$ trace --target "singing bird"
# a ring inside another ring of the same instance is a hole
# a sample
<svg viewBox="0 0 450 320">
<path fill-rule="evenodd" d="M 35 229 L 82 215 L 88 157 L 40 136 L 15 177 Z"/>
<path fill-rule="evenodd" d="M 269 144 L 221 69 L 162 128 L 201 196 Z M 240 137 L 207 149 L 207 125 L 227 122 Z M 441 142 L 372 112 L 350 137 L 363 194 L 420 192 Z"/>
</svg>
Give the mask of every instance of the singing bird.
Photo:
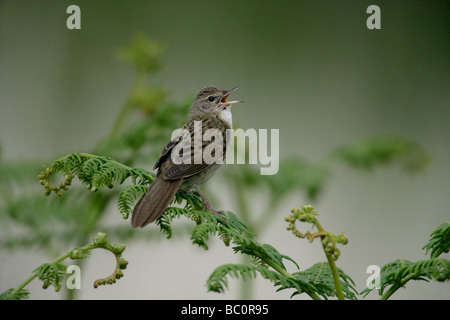
<svg viewBox="0 0 450 320">
<path fill-rule="evenodd" d="M 239 85 L 229 90 L 225 90 L 212 86 L 206 86 L 195 95 L 186 124 L 182 128 L 189 136 L 190 147 L 188 155 L 191 161 L 173 161 L 172 153 L 176 150 L 176 146 L 186 140 L 180 140 L 181 136 L 177 136 L 167 144 L 153 168 L 158 170 L 154 180 L 145 194 L 138 201 L 133 209 L 131 222 L 133 227 L 143 227 L 159 218 L 168 206 L 178 190 L 187 191 L 194 189 L 199 193 L 205 204 L 205 208 L 220 216 L 219 212 L 214 209 L 200 190 L 199 186 L 211 177 L 221 165 L 223 161 L 206 162 L 203 156 L 206 148 L 212 149 L 210 144 L 220 143 L 222 160 L 225 156 L 228 143 L 227 134 L 232 127 L 232 121 L 231 106 L 244 101 L 240 100 L 234 101 L 227 101 L 228 97 Z M 198 135 L 207 131 L 209 129 L 218 130 L 225 141 L 210 141 L 200 138 L 201 148 L 196 147 L 195 140 L 198 141 Z M 197 130 L 201 124 L 201 131 Z"/>
</svg>

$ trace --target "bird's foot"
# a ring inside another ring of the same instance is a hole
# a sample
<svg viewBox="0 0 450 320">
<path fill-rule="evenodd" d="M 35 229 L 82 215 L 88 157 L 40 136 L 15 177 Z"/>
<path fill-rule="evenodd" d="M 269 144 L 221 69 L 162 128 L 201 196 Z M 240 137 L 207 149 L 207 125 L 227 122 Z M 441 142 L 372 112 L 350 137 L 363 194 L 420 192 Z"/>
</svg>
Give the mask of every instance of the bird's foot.
<svg viewBox="0 0 450 320">
<path fill-rule="evenodd" d="M 197 185 L 195 188 L 201 197 L 204 203 L 204 204 L 203 210 L 208 210 L 212 212 L 216 215 L 221 218 L 223 218 L 223 216 L 221 213 L 221 211 L 218 211 L 214 209 L 206 198 L 202 193 L 198 187 Z"/>
<path fill-rule="evenodd" d="M 225 217 L 220 213 L 223 211 L 218 211 L 211 207 L 211 205 L 209 203 L 205 202 L 205 206 L 204 206 L 203 210 L 208 210 L 212 212 L 219 217 L 221 218 Z"/>
</svg>

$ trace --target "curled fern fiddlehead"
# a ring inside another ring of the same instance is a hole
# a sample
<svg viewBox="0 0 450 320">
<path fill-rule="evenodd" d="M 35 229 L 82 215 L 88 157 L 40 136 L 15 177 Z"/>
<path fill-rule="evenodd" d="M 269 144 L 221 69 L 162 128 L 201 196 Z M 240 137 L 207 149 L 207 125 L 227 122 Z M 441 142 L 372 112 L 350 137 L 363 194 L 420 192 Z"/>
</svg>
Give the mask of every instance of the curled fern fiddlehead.
<svg viewBox="0 0 450 320">
<path fill-rule="evenodd" d="M 126 268 L 129 262 L 122 258 L 121 255 L 125 249 L 125 245 L 121 244 L 122 245 L 114 245 L 109 243 L 106 238 L 106 234 L 100 232 L 97 237 L 93 240 L 94 244 L 97 248 L 103 248 L 113 253 L 116 259 L 116 266 L 114 272 L 110 276 L 96 280 L 94 283 L 94 288 L 96 288 L 100 285 L 111 284 L 115 283 L 118 279 L 122 278 L 124 274 L 122 270 Z"/>
<path fill-rule="evenodd" d="M 348 239 L 343 233 L 336 235 L 330 232 L 324 230 L 317 219 L 318 214 L 317 213 L 312 206 L 303 206 L 299 209 L 294 208 L 291 210 L 292 214 L 284 219 L 289 223 L 287 229 L 291 231 L 296 237 L 303 238 L 307 238 L 311 242 L 317 237 L 321 238 L 322 244 L 326 254 L 333 260 L 337 260 L 340 254 L 340 250 L 336 246 L 337 243 L 344 244 L 344 245 L 348 243 Z M 304 233 L 300 232 L 297 228 L 295 223 L 298 221 L 310 223 L 317 227 L 318 232 L 312 233 L 309 230 Z"/>
<path fill-rule="evenodd" d="M 293 208 L 290 213 L 293 213 L 284 219 L 289 223 L 287 229 L 287 230 L 291 230 L 294 235 L 300 238 L 307 238 L 311 242 L 316 238 L 320 238 L 326 257 L 328 261 L 334 283 L 336 295 L 338 299 L 343 300 L 345 296 L 341 283 L 339 274 L 339 270 L 336 265 L 335 262 L 340 255 L 340 251 L 336 246 L 337 243 L 344 244 L 348 244 L 348 238 L 342 233 L 338 235 L 324 230 L 317 218 L 318 214 L 312 206 L 306 205 L 308 206 L 303 206 L 299 209 Z M 308 231 L 304 234 L 296 228 L 296 221 L 311 223 L 318 229 L 318 232 L 312 233 Z"/>
<path fill-rule="evenodd" d="M 48 167 L 38 175 L 40 182 L 44 187 L 44 194 L 49 195 L 53 192 L 60 196 L 62 190 L 67 190 L 75 176 L 92 191 L 95 192 L 105 187 L 112 188 L 115 181 L 120 183 L 118 184 L 123 184 L 126 179 L 131 177 L 133 183 L 141 185 L 149 184 L 154 178 L 154 174 L 143 169 L 135 168 L 131 168 L 113 160 L 112 158 L 83 153 L 72 153 L 55 161 Z M 51 185 L 51 177 L 59 173 L 64 175 L 64 180 L 57 185 Z M 137 190 L 128 190 L 132 192 Z"/>
<path fill-rule="evenodd" d="M 84 259 L 90 255 L 91 250 L 99 248 L 105 249 L 113 253 L 116 259 L 116 266 L 114 271 L 110 276 L 94 281 L 94 287 L 96 288 L 100 285 L 107 284 L 111 284 L 115 283 L 117 279 L 123 278 L 123 270 L 128 266 L 128 261 L 121 256 L 126 247 L 122 244 L 111 244 L 107 239 L 106 234 L 102 233 L 98 233 L 97 237 L 93 239 L 93 243 L 83 247 L 75 248 L 69 251 L 48 263 L 43 264 L 34 270 L 30 277 L 29 277 L 17 287 L 6 291 L 0 295 L 0 299 L 24 299 L 28 298 L 28 290 L 24 289 L 26 285 L 36 278 L 43 281 L 43 289 L 53 286 L 57 292 L 62 288 L 62 282 L 66 277 L 66 273 L 67 267 L 60 262 L 68 258 L 75 259 Z"/>
</svg>

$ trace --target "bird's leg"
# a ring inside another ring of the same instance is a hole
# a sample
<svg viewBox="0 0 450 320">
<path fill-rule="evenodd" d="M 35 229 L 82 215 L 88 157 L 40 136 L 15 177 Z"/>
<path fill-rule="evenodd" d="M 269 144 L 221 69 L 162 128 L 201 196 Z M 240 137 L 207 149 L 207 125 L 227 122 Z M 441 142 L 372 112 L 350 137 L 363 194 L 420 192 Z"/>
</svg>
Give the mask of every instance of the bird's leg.
<svg viewBox="0 0 450 320">
<path fill-rule="evenodd" d="M 212 207 L 209 202 L 200 190 L 198 186 L 195 186 L 196 191 L 198 192 L 204 202 L 204 210 L 207 209 L 214 213 L 215 214 L 220 217 L 223 217 L 221 213 L 220 215 L 220 211 L 218 211 L 213 208 Z"/>
</svg>

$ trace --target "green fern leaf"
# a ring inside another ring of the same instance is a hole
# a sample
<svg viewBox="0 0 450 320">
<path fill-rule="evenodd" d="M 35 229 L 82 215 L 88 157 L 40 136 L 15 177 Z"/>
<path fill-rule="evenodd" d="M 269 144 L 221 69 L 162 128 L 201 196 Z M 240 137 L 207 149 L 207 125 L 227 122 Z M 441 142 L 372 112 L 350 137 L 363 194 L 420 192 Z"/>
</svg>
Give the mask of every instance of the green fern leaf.
<svg viewBox="0 0 450 320">
<path fill-rule="evenodd" d="M 430 240 L 422 249 L 426 249 L 426 255 L 431 250 L 430 258 L 437 258 L 440 254 L 444 253 L 448 253 L 450 249 L 450 222 L 445 222 L 440 225 L 436 230 L 432 232 L 430 236 Z"/>
<path fill-rule="evenodd" d="M 262 277 L 271 281 L 275 283 L 276 281 L 286 283 L 288 282 L 283 275 L 269 270 L 269 269 L 259 266 L 252 266 L 237 264 L 226 264 L 218 267 L 214 270 L 208 279 L 207 282 L 208 291 L 223 293 L 228 287 L 228 281 L 227 276 L 237 279 L 240 277 L 244 280 L 256 278 L 257 273 L 260 273 Z"/>
<path fill-rule="evenodd" d="M 60 290 L 62 285 L 62 281 L 65 279 L 67 267 L 60 263 L 45 263 L 40 266 L 33 271 L 37 274 L 38 279 L 44 282 L 42 288 L 46 289 L 50 286 L 54 286 L 56 291 Z"/>
<path fill-rule="evenodd" d="M 428 162 L 428 157 L 424 150 L 416 143 L 401 137 L 391 136 L 381 136 L 379 137 L 373 137 L 344 146 L 337 149 L 332 153 L 333 157 L 356 168 L 369 171 L 380 165 L 384 165 L 396 163 L 400 164 L 406 171 L 413 173 L 424 169 Z"/>
<path fill-rule="evenodd" d="M 130 168 L 108 157 L 99 156 L 83 153 L 74 153 L 66 156 L 55 161 L 38 176 L 45 189 L 45 194 L 48 195 L 53 191 L 60 195 L 62 190 L 68 190 L 67 186 L 71 184 L 73 178 L 77 175 L 80 182 L 88 186 L 92 191 L 96 191 L 105 187 L 112 188 L 115 181 L 120 183 L 118 184 L 123 184 L 127 178 L 131 177 L 133 184 L 146 185 L 152 182 L 154 178 L 154 174 L 143 169 L 137 168 Z M 65 181 L 61 182 L 59 186 L 54 185 L 50 185 L 51 176 L 58 173 L 65 174 Z"/>
<path fill-rule="evenodd" d="M 0 300 L 23 300 L 28 299 L 29 295 L 29 291 L 25 289 L 22 289 L 17 292 L 13 292 L 16 290 L 12 289 L 9 289 L 4 292 L 0 294 Z"/>
<path fill-rule="evenodd" d="M 275 286 L 280 288 L 277 291 L 290 288 L 294 288 L 298 292 L 314 291 L 315 287 L 300 279 L 296 279 L 289 277 L 287 277 L 277 272 L 271 270 L 264 266 L 253 266 L 238 264 L 226 264 L 218 267 L 214 270 L 208 279 L 207 282 L 208 291 L 223 293 L 228 287 L 228 281 L 227 277 L 236 278 L 234 279 L 242 278 L 244 281 L 254 279 L 258 273 L 264 278 L 272 282 Z"/>
<path fill-rule="evenodd" d="M 430 259 L 422 260 L 414 263 L 408 260 L 398 259 L 383 266 L 380 273 L 380 286 L 378 291 L 379 295 L 387 299 L 389 297 L 397 290 L 411 280 L 426 281 L 433 279 L 437 281 L 448 281 L 450 278 L 450 261 L 442 258 L 432 258 Z M 365 296 L 375 288 L 367 288 L 360 293 Z M 385 289 L 389 287 L 389 290 L 385 293 Z"/>
<path fill-rule="evenodd" d="M 127 219 L 129 215 L 132 211 L 136 201 L 147 191 L 147 187 L 142 185 L 136 185 L 132 184 L 134 185 L 129 185 L 122 189 L 119 195 L 117 204 L 119 211 L 122 215 L 124 219 Z"/>
<path fill-rule="evenodd" d="M 182 214 L 183 215 L 187 215 L 187 210 L 185 209 L 174 207 L 168 207 L 163 214 L 157 221 L 157 223 L 159 226 L 162 233 L 166 234 L 167 239 L 170 239 L 172 236 L 172 231 L 171 222 L 176 218 L 180 218 Z"/>
<path fill-rule="evenodd" d="M 334 283 L 329 264 L 325 262 L 321 262 L 315 264 L 306 270 L 294 273 L 295 278 L 309 284 L 314 287 L 317 294 L 321 295 L 324 299 L 328 299 L 330 297 L 336 296 L 336 292 Z M 345 298 L 353 300 L 356 300 L 357 291 L 354 284 L 353 280 L 340 269 L 338 268 L 339 279 Z M 294 292 L 293 295 L 297 294 L 302 292 Z"/>
<path fill-rule="evenodd" d="M 209 240 L 210 235 L 215 236 L 213 235 L 219 234 L 222 230 L 221 226 L 211 224 L 207 224 L 203 223 L 194 227 L 194 228 L 191 233 L 191 239 L 193 244 L 196 244 L 203 248 L 203 249 L 208 250 L 207 240 Z"/>
<path fill-rule="evenodd" d="M 73 153 L 66 156 L 63 161 L 60 167 L 65 173 L 70 173 L 74 175 L 77 175 L 83 162 L 84 162 L 81 156 L 77 153 Z"/>
</svg>

